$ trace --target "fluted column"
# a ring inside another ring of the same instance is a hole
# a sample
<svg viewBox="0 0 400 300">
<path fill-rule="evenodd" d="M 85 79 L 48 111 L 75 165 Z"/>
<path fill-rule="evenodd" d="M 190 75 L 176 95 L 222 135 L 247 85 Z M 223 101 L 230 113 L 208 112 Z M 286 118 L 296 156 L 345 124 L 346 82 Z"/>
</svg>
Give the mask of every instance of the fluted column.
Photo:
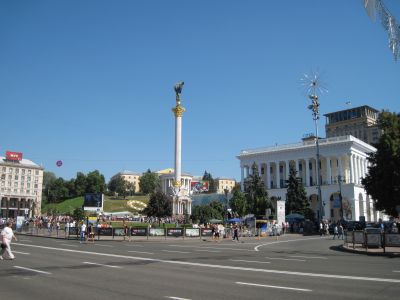
<svg viewBox="0 0 400 300">
<path fill-rule="evenodd" d="M 244 168 L 245 167 L 241 166 L 241 190 L 244 191 Z"/>
<path fill-rule="evenodd" d="M 276 187 L 279 188 L 280 188 L 280 170 L 279 161 L 277 161 L 276 163 L 275 161 L 276 169 Z"/>
<path fill-rule="evenodd" d="M 352 159 L 352 154 L 350 154 L 352 153 L 348 154 L 349 162 L 350 180 L 350 183 L 353 183 L 354 181 L 354 173 Z"/>
<path fill-rule="evenodd" d="M 309 158 L 305 159 L 305 165 L 306 163 L 305 170 L 306 182 L 306 186 L 310 186 L 310 181 L 309 166 L 309 159 L 307 159 Z"/>
<path fill-rule="evenodd" d="M 286 163 L 286 174 L 285 179 L 288 180 L 289 178 L 289 173 L 290 165 L 290 161 L 289 161 L 284 162 Z"/>
<path fill-rule="evenodd" d="M 270 177 L 271 179 L 270 168 L 270 162 L 266 162 L 266 177 L 267 185 L 267 189 L 271 189 L 271 181 Z"/>
<path fill-rule="evenodd" d="M 331 181 L 331 161 L 330 157 L 326 157 L 326 177 L 327 183 L 329 186 L 332 182 Z"/>
</svg>

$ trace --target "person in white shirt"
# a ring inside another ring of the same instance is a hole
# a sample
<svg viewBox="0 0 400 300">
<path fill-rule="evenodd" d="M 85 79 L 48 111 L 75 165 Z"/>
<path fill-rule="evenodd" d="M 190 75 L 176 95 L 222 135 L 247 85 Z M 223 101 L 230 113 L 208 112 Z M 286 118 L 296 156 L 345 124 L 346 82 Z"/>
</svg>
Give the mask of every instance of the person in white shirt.
<svg viewBox="0 0 400 300">
<path fill-rule="evenodd" d="M 15 257 L 12 252 L 10 247 L 12 239 L 17 240 L 17 239 L 14 234 L 12 228 L 12 222 L 8 221 L 6 225 L 3 230 L 2 230 L 0 235 L 1 237 L 1 243 L 2 245 L 0 255 L 0 260 L 2 260 L 5 258 L 11 259 L 11 260 L 15 259 Z M 5 253 L 7 253 L 7 257 L 3 257 Z"/>
<path fill-rule="evenodd" d="M 85 242 L 86 228 L 86 224 L 83 222 L 80 229 L 80 243 L 81 243 Z"/>
</svg>

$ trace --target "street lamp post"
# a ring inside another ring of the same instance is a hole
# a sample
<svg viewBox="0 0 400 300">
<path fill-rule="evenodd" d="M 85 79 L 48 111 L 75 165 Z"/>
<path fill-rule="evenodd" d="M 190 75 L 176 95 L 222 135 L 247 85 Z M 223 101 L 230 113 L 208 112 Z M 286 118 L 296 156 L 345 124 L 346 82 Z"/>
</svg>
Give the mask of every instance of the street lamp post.
<svg viewBox="0 0 400 300">
<path fill-rule="evenodd" d="M 311 110 L 312 110 L 314 123 L 315 124 L 316 142 L 316 170 L 318 198 L 319 204 L 319 221 L 323 220 L 324 212 L 321 190 L 320 175 L 320 155 L 319 142 L 318 131 L 319 109 L 319 104 L 318 97 L 315 93 L 315 91 L 314 90 L 313 94 L 309 95 L 310 100 L 311 98 L 312 104 L 307 107 Z"/>
<path fill-rule="evenodd" d="M 225 227 L 227 226 L 228 214 L 228 195 L 229 191 L 227 187 L 224 189 L 225 199 Z"/>
</svg>

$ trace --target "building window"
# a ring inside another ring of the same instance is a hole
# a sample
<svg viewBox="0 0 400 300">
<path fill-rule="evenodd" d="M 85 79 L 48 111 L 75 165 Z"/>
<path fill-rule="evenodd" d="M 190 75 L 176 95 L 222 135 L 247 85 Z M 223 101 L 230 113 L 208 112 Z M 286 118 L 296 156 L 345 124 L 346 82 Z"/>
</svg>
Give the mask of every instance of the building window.
<svg viewBox="0 0 400 300">
<path fill-rule="evenodd" d="M 32 170 L 29 169 L 28 171 L 28 175 L 30 175 Z"/>
<path fill-rule="evenodd" d="M 35 170 L 35 175 L 39 175 L 39 170 Z"/>
<path fill-rule="evenodd" d="M 3 174 L 1 176 L 1 180 L 5 180 L 6 176 L 7 175 Z"/>
<path fill-rule="evenodd" d="M 25 169 L 22 169 L 22 173 L 24 176 L 25 173 Z"/>
<path fill-rule="evenodd" d="M 3 171 L 5 174 L 6 170 L 6 167 L 3 167 L 2 169 L 2 173 Z"/>
<path fill-rule="evenodd" d="M 14 182 L 14 187 L 18 187 L 18 182 Z"/>
<path fill-rule="evenodd" d="M 16 175 L 17 174 L 19 174 L 19 169 L 17 167 L 15 170 Z"/>
<path fill-rule="evenodd" d="M 18 174 L 17 176 L 16 174 L 14 177 L 15 180 L 18 180 L 19 178 Z"/>
</svg>

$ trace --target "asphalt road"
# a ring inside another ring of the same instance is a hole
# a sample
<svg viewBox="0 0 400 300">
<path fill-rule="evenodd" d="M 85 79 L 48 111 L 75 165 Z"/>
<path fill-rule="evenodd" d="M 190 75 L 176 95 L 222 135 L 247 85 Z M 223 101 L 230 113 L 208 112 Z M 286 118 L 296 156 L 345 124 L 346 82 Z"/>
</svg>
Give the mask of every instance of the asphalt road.
<svg viewBox="0 0 400 300">
<path fill-rule="evenodd" d="M 128 242 L 114 241 L 100 241 L 93 244 L 82 244 L 74 240 L 62 240 L 19 235 L 19 241 L 12 244 L 13 251 L 17 259 L 0 261 L 0 299 L 193 299 L 325 299 L 396 299 L 400 294 L 400 258 L 361 255 L 340 251 L 338 246 L 343 242 L 317 236 L 305 237 L 297 235 L 286 235 L 277 241 L 270 237 L 259 240 L 250 237 L 239 243 L 225 240 L 219 242 L 185 239 L 176 239 Z"/>
</svg>

